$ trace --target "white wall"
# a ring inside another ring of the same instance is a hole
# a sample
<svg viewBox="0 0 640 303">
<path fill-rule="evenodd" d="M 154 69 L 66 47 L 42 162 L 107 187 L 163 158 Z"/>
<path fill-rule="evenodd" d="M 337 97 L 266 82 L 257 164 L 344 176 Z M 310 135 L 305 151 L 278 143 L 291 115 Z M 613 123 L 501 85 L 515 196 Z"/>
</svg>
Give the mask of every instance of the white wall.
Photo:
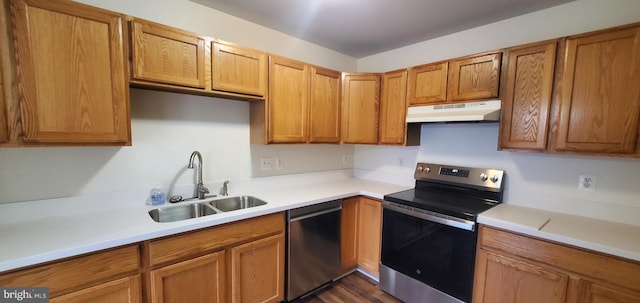
<svg viewBox="0 0 640 303">
<path fill-rule="evenodd" d="M 191 152 L 198 149 L 204 157 L 204 178 L 212 191 L 217 191 L 221 182 L 225 180 L 238 181 L 255 177 L 351 168 L 353 161 L 343 165 L 342 156 L 353 157 L 353 145 L 323 145 L 281 145 L 259 146 L 249 144 L 249 104 L 245 102 L 144 90 L 131 89 L 132 147 L 12 148 L 0 148 L 0 203 L 110 192 L 148 190 L 157 182 L 166 188 L 189 187 L 195 177 L 194 171 L 186 168 Z M 242 20 L 186 0 L 160 0 L 151 2 L 144 0 L 82 0 L 84 3 L 177 27 L 319 65 L 340 70 L 355 70 L 356 60 L 344 55 Z M 285 168 L 266 171 L 257 170 L 260 157 L 284 157 Z"/>
<path fill-rule="evenodd" d="M 498 123 L 483 124 L 426 124 L 422 126 L 421 147 L 393 147 L 355 146 L 355 176 L 409 185 L 413 184 L 413 169 L 417 161 L 504 169 L 508 175 L 506 186 L 505 202 L 571 213 L 639 225 L 640 207 L 640 159 L 566 156 L 518 152 L 497 152 Z M 598 0 L 580 0 L 571 3 L 420 43 L 358 60 L 359 71 L 384 71 L 516 45 L 600 29 L 640 21 L 640 1 L 629 0 L 602 1 Z M 597 176 L 595 193 L 578 192 L 577 188 L 579 175 L 583 173 Z"/>
<path fill-rule="evenodd" d="M 383 72 L 476 53 L 576 34 L 640 21 L 640 0 L 577 0 L 566 4 L 463 31 L 449 35 L 363 58 L 358 60 L 358 72 Z"/>
</svg>

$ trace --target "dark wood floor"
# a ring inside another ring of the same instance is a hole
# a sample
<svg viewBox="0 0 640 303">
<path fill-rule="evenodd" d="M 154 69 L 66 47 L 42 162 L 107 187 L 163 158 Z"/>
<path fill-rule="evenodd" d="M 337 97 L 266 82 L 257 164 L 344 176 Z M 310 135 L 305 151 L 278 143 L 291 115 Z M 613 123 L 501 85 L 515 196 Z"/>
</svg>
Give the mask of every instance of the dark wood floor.
<svg viewBox="0 0 640 303">
<path fill-rule="evenodd" d="M 354 272 L 333 283 L 327 287 L 318 291 L 310 296 L 294 301 L 296 303 L 360 303 L 389 302 L 401 302 L 379 289 L 377 283 L 359 272 Z"/>
</svg>

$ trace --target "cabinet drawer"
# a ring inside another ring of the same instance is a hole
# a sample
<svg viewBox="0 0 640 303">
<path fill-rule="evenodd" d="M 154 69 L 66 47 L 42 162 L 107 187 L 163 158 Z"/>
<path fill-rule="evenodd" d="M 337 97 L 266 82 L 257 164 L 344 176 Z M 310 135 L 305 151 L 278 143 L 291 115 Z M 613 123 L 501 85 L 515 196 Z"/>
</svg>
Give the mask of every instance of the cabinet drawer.
<svg viewBox="0 0 640 303">
<path fill-rule="evenodd" d="M 284 213 L 278 213 L 231 223 L 202 230 L 169 237 L 162 239 L 151 241 L 148 248 L 151 267 L 164 263 L 188 259 L 197 256 L 238 243 L 249 241 L 256 238 L 271 234 L 279 233 L 284 231 Z"/>
<path fill-rule="evenodd" d="M 67 260 L 29 268 L 0 275 L 0 285 L 7 287 L 21 287 L 36 286 L 49 287 L 51 297 L 55 297 L 115 279 L 139 273 L 139 247 L 135 245 L 72 258 Z"/>
</svg>

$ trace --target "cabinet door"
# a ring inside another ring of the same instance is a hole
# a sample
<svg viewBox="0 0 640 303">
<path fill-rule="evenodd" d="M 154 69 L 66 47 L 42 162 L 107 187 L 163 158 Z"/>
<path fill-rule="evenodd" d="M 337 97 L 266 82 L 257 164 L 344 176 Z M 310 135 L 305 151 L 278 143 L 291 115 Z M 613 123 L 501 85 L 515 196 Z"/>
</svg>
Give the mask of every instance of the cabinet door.
<svg viewBox="0 0 640 303">
<path fill-rule="evenodd" d="M 5 95 L 5 88 L 3 84 L 3 73 L 2 64 L 0 61 L 0 143 L 7 142 L 9 137 L 8 132 L 8 123 L 5 108 L 6 110 Z M 0 29 L 2 28 L 0 25 Z"/>
<path fill-rule="evenodd" d="M 279 234 L 274 236 L 268 237 L 235 247 L 231 249 L 231 264 L 232 268 L 231 277 L 231 291 L 232 297 L 231 302 L 241 303 L 242 302 L 281 302 L 284 298 L 284 234 Z"/>
<path fill-rule="evenodd" d="M 358 238 L 357 239 L 358 231 L 357 227 L 358 223 L 358 204 L 359 198 L 355 197 L 351 198 L 343 199 L 341 215 L 341 268 L 343 273 L 345 273 L 356 268 L 358 261 L 358 252 L 357 248 Z"/>
<path fill-rule="evenodd" d="M 640 45 L 640 27 L 630 28 L 583 36 L 568 38 L 566 42 L 562 80 L 559 86 L 559 126 L 556 150 L 567 151 L 611 153 L 632 153 L 636 151 L 636 141 L 638 136 L 640 103 Z"/>
<path fill-rule="evenodd" d="M 568 276 L 553 270 L 509 258 L 480 249 L 477 258 L 473 302 L 478 303 L 510 303 L 514 302 L 523 303 L 537 303 L 541 302 L 550 303 L 564 303 L 566 298 L 568 283 Z"/>
<path fill-rule="evenodd" d="M 405 143 L 406 135 L 406 113 L 407 109 L 406 100 L 407 72 L 405 69 L 400 71 L 384 73 L 382 83 L 382 94 L 380 106 L 380 126 L 379 143 L 384 144 L 390 144 L 401 145 Z"/>
<path fill-rule="evenodd" d="M 409 69 L 408 82 L 408 99 L 409 105 L 417 105 L 443 102 L 447 101 L 448 62 L 443 62 L 441 63 L 437 63 L 413 67 Z"/>
<path fill-rule="evenodd" d="M 341 72 L 316 67 L 311 67 L 311 89 L 310 102 L 309 125 L 309 142 L 314 143 L 340 143 L 340 112 Z"/>
<path fill-rule="evenodd" d="M 361 197 L 359 201 L 358 210 L 358 233 L 357 237 L 358 243 L 358 265 L 368 273 L 376 277 L 379 275 L 379 270 L 381 243 L 382 221 L 382 206 L 380 201 L 373 200 Z"/>
<path fill-rule="evenodd" d="M 95 286 L 65 295 L 53 298 L 49 301 L 52 303 L 108 303 L 112 302 L 133 303 L 137 303 L 142 302 L 141 294 L 140 277 L 135 275 Z"/>
<path fill-rule="evenodd" d="M 556 50 L 556 41 L 552 42 L 512 49 L 506 51 L 507 65 L 506 79 L 503 79 L 502 104 L 500 124 L 500 148 L 544 150 L 547 144 L 547 136 L 554 71 L 554 66 Z"/>
<path fill-rule="evenodd" d="M 212 42 L 212 89 L 217 90 L 260 96 L 265 96 L 267 83 L 267 73 L 268 65 L 266 53 L 259 51 L 221 43 L 217 42 Z"/>
<path fill-rule="evenodd" d="M 160 24 L 138 19 L 131 21 L 133 47 L 132 52 L 133 60 L 132 64 L 133 72 L 133 79 L 199 88 L 204 88 L 205 81 L 204 77 L 205 55 L 205 40 L 192 33 Z"/>
<path fill-rule="evenodd" d="M 267 107 L 268 107 L 268 138 L 270 143 L 306 143 L 308 135 L 307 120 L 308 122 L 309 66 L 301 62 L 279 57 L 271 56 L 269 68 L 269 95 Z"/>
<path fill-rule="evenodd" d="M 343 108 L 342 115 L 342 143 L 367 144 L 377 144 L 378 140 L 379 105 L 380 95 L 380 76 L 377 74 L 344 74 L 343 79 L 343 89 L 342 104 Z"/>
<path fill-rule="evenodd" d="M 450 100 L 454 101 L 482 99 L 498 97 L 500 74 L 501 53 L 489 54 L 455 60 L 450 62 L 449 79 L 448 87 Z"/>
<path fill-rule="evenodd" d="M 226 297 L 225 274 L 225 252 L 221 251 L 160 268 L 150 272 L 150 292 L 151 302 L 155 303 L 210 302 L 215 302 L 222 303 L 227 302 Z"/>
<path fill-rule="evenodd" d="M 21 105 L 25 142 L 60 143 L 108 143 L 125 144 L 130 142 L 129 93 L 126 79 L 123 28 L 123 16 L 118 14 L 70 1 L 59 1 L 15 0 L 11 2 L 14 12 L 13 29 Z"/>
<path fill-rule="evenodd" d="M 575 303 L 635 303 L 640 302 L 640 294 L 636 292 L 632 293 L 627 291 L 617 290 L 597 283 L 581 280 L 577 284 L 577 298 Z"/>
</svg>

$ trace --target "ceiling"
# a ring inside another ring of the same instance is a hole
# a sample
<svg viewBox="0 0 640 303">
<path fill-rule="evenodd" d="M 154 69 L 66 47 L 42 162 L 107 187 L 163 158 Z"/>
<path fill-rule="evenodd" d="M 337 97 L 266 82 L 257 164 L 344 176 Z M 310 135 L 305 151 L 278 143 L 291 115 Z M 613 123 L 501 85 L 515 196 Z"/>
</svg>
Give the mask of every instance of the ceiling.
<svg viewBox="0 0 640 303">
<path fill-rule="evenodd" d="M 575 0 L 190 0 L 217 10 L 316 44 L 356 58 L 363 57 L 486 24 L 569 2 Z"/>
</svg>

